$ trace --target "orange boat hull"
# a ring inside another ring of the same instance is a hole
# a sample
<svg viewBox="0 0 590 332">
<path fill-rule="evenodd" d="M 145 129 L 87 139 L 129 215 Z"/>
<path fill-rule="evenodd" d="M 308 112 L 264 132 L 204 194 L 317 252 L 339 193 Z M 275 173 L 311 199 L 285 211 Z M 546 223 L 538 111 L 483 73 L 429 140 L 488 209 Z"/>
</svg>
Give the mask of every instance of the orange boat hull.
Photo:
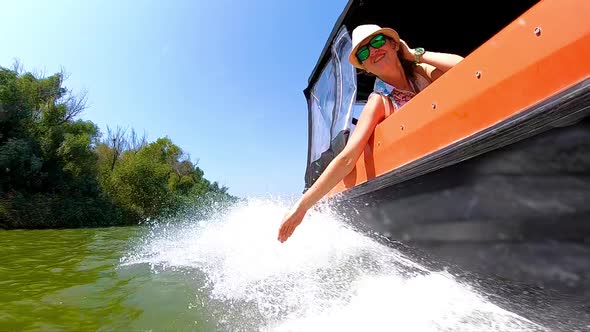
<svg viewBox="0 0 590 332">
<path fill-rule="evenodd" d="M 365 151 L 359 159 L 354 170 L 329 193 L 332 195 L 343 192 L 440 151 L 508 120 L 579 83 L 590 77 L 590 25 L 587 20 L 590 9 L 590 0 L 546 1 L 540 2 L 494 36 L 394 114 L 378 125 Z"/>
<path fill-rule="evenodd" d="M 488 279 L 482 285 L 500 304 L 557 330 L 574 330 L 587 327 L 590 316 L 587 306 L 590 298 L 590 194 L 590 0 L 541 0 L 530 7 L 531 1 L 507 1 L 482 4 L 495 13 L 494 19 L 510 22 L 502 13 L 522 13 L 501 30 L 481 44 L 482 39 L 496 24 L 471 3 L 439 2 L 428 23 L 414 29 L 414 17 L 404 20 L 414 4 L 409 4 L 391 18 L 388 13 L 403 4 L 376 0 L 351 1 L 339 19 L 305 90 L 310 108 L 310 124 L 317 112 L 329 110 L 329 103 L 314 102 L 310 97 L 314 93 L 327 100 L 318 83 L 328 65 L 329 50 L 341 27 L 350 28 L 368 21 L 396 27 L 414 44 L 445 47 L 441 36 L 468 36 L 465 40 L 452 40 L 451 50 L 473 49 L 463 61 L 378 125 L 354 170 L 329 193 L 334 209 L 351 225 L 399 249 L 421 263 L 431 262 L 435 269 L 446 269 L 457 275 L 466 275 L 468 281 Z M 310 145 L 306 175 L 306 189 L 311 185 L 341 146 L 347 131 L 331 132 L 329 148 L 317 154 L 314 138 L 323 134 L 310 125 Z M 356 75 L 356 102 L 362 102 L 372 90 L 372 77 Z M 474 28 L 473 33 L 464 33 L 448 22 L 449 18 Z M 532 293 L 530 310 L 520 304 L 526 300 L 521 294 Z M 468 17 L 457 14 L 462 5 L 468 7 Z M 440 31 L 430 31 L 432 26 L 440 27 Z M 548 304 L 541 311 L 539 303 Z M 479 47 L 471 47 L 477 40 Z"/>
</svg>

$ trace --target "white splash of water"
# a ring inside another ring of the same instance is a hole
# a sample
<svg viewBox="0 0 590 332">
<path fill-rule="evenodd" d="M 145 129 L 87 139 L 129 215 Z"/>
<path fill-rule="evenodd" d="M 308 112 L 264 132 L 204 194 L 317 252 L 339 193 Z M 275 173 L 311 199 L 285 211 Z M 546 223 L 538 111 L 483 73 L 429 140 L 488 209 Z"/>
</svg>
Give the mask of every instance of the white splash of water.
<svg viewBox="0 0 590 332">
<path fill-rule="evenodd" d="M 154 229 L 152 234 L 137 252 L 123 259 L 122 264 L 148 263 L 161 269 L 172 268 L 189 268 L 199 270 L 206 278 L 205 286 L 210 303 L 216 302 L 221 306 L 216 318 L 225 330 L 293 331 L 357 331 L 361 330 L 432 331 L 543 331 L 540 326 L 489 302 L 468 286 L 460 283 L 447 273 L 432 272 L 408 259 L 401 253 L 355 231 L 330 212 L 309 211 L 304 221 L 286 243 L 280 243 L 276 238 L 282 217 L 289 206 L 281 202 L 266 200 L 251 200 L 246 204 L 241 205 L 214 219 L 196 224 L 172 224 Z"/>
</svg>

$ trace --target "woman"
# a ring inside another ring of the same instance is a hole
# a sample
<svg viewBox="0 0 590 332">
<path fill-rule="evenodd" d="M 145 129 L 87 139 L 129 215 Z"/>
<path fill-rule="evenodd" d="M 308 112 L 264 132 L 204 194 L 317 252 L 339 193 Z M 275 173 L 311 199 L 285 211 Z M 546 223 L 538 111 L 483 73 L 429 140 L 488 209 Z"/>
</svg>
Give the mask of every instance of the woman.
<svg viewBox="0 0 590 332">
<path fill-rule="evenodd" d="M 397 109 L 463 59 L 460 55 L 432 52 L 425 52 L 422 48 L 410 49 L 404 41 L 400 39 L 398 33 L 390 28 L 382 28 L 373 24 L 359 26 L 352 31 L 352 50 L 348 60 L 356 67 L 377 76 L 373 93 L 369 97 L 367 102 L 359 118 L 356 126 L 345 147 L 331 162 L 322 174 L 311 187 L 307 190 L 291 210 L 286 213 L 279 231 L 278 240 L 283 243 L 291 236 L 295 229 L 302 221 L 307 211 L 325 195 L 348 174 L 353 170 L 360 155 L 377 125 L 390 114 L 391 109 Z"/>
</svg>

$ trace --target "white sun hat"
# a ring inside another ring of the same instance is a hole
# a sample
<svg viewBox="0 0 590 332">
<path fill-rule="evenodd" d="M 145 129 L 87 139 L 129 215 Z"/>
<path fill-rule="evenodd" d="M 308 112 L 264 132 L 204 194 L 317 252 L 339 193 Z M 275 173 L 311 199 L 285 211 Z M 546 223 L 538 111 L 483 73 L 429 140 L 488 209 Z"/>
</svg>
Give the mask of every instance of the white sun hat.
<svg viewBox="0 0 590 332">
<path fill-rule="evenodd" d="M 352 35 L 352 50 L 349 56 L 349 60 L 352 65 L 360 69 L 364 69 L 362 65 L 358 60 L 356 56 L 357 49 L 364 43 L 368 42 L 367 38 L 368 39 L 380 33 L 391 38 L 399 44 L 400 40 L 398 33 L 394 29 L 388 28 L 383 28 L 377 25 L 373 24 L 367 24 L 358 26 L 353 30 Z"/>
</svg>

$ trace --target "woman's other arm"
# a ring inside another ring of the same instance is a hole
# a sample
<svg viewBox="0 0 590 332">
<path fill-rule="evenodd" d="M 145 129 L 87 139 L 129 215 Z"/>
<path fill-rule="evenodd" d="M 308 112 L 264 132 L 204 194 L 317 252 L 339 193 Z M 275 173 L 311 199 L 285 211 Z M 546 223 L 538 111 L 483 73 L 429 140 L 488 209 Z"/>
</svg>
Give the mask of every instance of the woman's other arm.
<svg viewBox="0 0 590 332">
<path fill-rule="evenodd" d="M 464 59 L 462 56 L 456 54 L 436 52 L 426 50 L 426 51 L 420 58 L 420 63 L 431 81 L 434 81 Z M 403 49 L 404 58 L 409 61 L 415 61 L 415 50 L 409 48 L 405 41 L 401 40 L 401 46 Z"/>
<path fill-rule="evenodd" d="M 437 52 L 427 51 L 420 57 L 421 63 L 428 64 L 436 68 L 432 74 L 433 76 L 433 80 L 437 78 L 441 75 L 449 70 L 461 61 L 463 60 L 463 57 L 455 54 L 443 53 Z M 434 75 L 439 75 L 435 78 Z"/>
</svg>

